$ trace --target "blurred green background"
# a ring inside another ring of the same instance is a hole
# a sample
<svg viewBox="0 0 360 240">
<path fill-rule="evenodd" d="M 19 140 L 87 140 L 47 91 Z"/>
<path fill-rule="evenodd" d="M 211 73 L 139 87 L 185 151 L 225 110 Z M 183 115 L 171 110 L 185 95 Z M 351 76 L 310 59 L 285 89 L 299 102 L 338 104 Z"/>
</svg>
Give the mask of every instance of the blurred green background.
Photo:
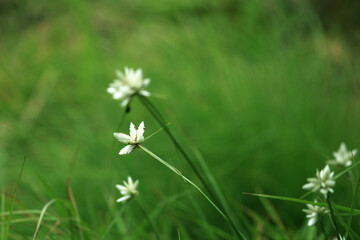
<svg viewBox="0 0 360 240">
<path fill-rule="evenodd" d="M 154 216 L 157 225 L 165 235 L 175 238 L 178 228 L 190 239 L 209 239 L 199 234 L 195 211 L 201 211 L 211 223 L 230 232 L 226 224 L 200 195 L 187 188 L 181 180 L 143 152 L 135 152 L 128 156 L 120 157 L 117 153 L 124 145 L 114 141 L 112 134 L 117 130 L 123 111 L 105 90 L 115 77 L 115 69 L 122 70 L 124 66 L 143 69 L 144 76 L 152 79 L 148 89 L 152 94 L 151 100 L 163 113 L 178 138 L 188 151 L 193 145 L 199 149 L 236 212 L 240 214 L 245 206 L 266 217 L 267 213 L 256 198 L 242 194 L 242 192 L 263 192 L 277 195 L 298 197 L 305 193 L 301 187 L 317 168 L 321 169 L 343 140 L 351 149 L 360 147 L 360 48 L 359 13 L 360 5 L 358 1 L 268 1 L 166 0 L 146 1 L 134 0 L 118 1 L 110 0 L 14 1 L 0 1 L 0 180 L 8 193 L 13 191 L 25 153 L 27 160 L 17 198 L 16 209 L 41 208 L 51 197 L 43 182 L 53 191 L 54 196 L 66 198 L 66 178 L 70 179 L 81 217 L 93 231 L 101 232 L 113 218 L 112 212 L 121 206 L 113 204 L 119 194 L 114 185 L 130 175 L 139 180 L 140 201 Z M 154 152 L 177 167 L 192 180 L 196 177 L 164 133 L 160 132 L 144 144 Z M 161 128 L 136 98 L 119 129 L 127 133 L 130 120 L 137 125 L 144 119 L 147 136 Z M 271 201 L 292 234 L 305 224 L 301 205 Z M 138 224 L 139 211 L 130 206 L 124 213 L 125 224 L 123 236 L 138 239 L 131 229 Z M 349 205 L 351 189 L 345 180 L 336 186 L 343 193 L 334 196 L 339 204 Z M 28 222 L 13 231 L 17 234 L 31 233 L 37 222 Z"/>
</svg>

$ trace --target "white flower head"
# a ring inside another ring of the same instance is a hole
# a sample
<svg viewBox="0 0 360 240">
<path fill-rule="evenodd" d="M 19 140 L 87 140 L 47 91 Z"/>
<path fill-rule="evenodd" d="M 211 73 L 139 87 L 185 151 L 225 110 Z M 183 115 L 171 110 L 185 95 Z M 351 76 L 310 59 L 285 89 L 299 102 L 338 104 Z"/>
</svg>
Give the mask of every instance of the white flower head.
<svg viewBox="0 0 360 240">
<path fill-rule="evenodd" d="M 333 153 L 333 155 L 335 158 L 334 160 L 330 160 L 329 159 L 328 164 L 340 165 L 344 165 L 346 167 L 350 166 L 352 164 L 352 160 L 353 158 L 357 153 L 357 149 L 351 150 L 353 151 L 348 151 L 346 146 L 344 142 L 342 142 L 338 151 Z"/>
<path fill-rule="evenodd" d="M 139 182 L 137 179 L 134 183 L 129 175 L 128 180 L 128 182 L 124 181 L 123 182 L 124 185 L 121 185 L 117 184 L 116 187 L 120 192 L 123 196 L 116 200 L 116 202 L 123 202 L 139 194 L 136 188 L 137 188 Z"/>
<path fill-rule="evenodd" d="M 335 186 L 335 181 L 333 178 L 335 173 L 330 171 L 330 168 L 327 164 L 324 169 L 319 172 L 318 169 L 316 173 L 316 178 L 309 178 L 307 179 L 309 183 L 305 184 L 302 189 L 305 189 L 310 190 L 314 192 L 319 192 L 325 196 L 326 199 L 328 192 L 329 192 L 333 193 L 335 191 L 331 188 Z"/>
<path fill-rule="evenodd" d="M 303 209 L 303 211 L 307 214 L 306 217 L 309 218 L 308 225 L 309 226 L 310 226 L 314 225 L 317 221 L 319 217 L 319 215 L 322 215 L 328 213 L 328 212 L 327 208 L 314 205 L 308 204 L 305 205 L 309 208 L 307 209 Z M 315 202 L 317 202 L 316 199 Z"/>
<path fill-rule="evenodd" d="M 110 84 L 109 88 L 107 88 L 107 92 L 113 95 L 113 99 L 118 100 L 122 100 L 121 105 L 124 107 L 128 105 L 132 97 L 137 94 L 145 96 L 150 96 L 150 92 L 143 89 L 150 83 L 150 78 L 143 79 L 142 73 L 142 69 L 135 70 L 131 68 L 125 67 L 124 73 L 118 70 L 115 72 L 118 78 L 114 80 L 114 82 Z"/>
<path fill-rule="evenodd" d="M 144 141 L 144 136 L 145 126 L 143 120 L 139 125 L 138 129 L 136 129 L 134 124 L 131 121 L 130 126 L 130 135 L 129 135 L 122 133 L 114 133 L 114 137 L 119 141 L 123 143 L 128 144 L 125 147 L 120 150 L 119 154 L 122 155 L 131 153 L 138 145 Z"/>
</svg>

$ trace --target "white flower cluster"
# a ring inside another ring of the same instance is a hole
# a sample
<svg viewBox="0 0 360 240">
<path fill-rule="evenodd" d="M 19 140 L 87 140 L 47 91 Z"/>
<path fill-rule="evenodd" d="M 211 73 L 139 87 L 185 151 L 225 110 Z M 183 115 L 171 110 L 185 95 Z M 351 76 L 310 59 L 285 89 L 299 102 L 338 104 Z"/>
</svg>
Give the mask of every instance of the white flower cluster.
<svg viewBox="0 0 360 240">
<path fill-rule="evenodd" d="M 131 121 L 130 126 L 130 135 L 129 135 L 122 133 L 115 133 L 113 134 L 116 139 L 121 142 L 127 144 L 125 147 L 120 150 L 119 154 L 122 155 L 131 153 L 138 145 L 144 141 L 144 137 L 143 135 L 145 130 L 145 126 L 143 121 L 142 121 L 139 126 L 137 130 L 136 130 L 135 126 Z"/>
<path fill-rule="evenodd" d="M 342 142 L 338 151 L 333 153 L 333 155 L 335 158 L 334 160 L 330 160 L 329 159 L 328 164 L 339 165 L 343 165 L 346 167 L 350 166 L 352 164 L 352 160 L 357 153 L 357 149 L 351 150 L 353 151 L 348 151 L 346 146 L 344 142 Z"/>
<path fill-rule="evenodd" d="M 122 100 L 121 106 L 125 107 L 128 105 L 132 97 L 138 94 L 145 96 L 150 96 L 150 92 L 144 90 L 150 82 L 150 78 L 143 79 L 142 69 L 133 70 L 135 69 L 125 67 L 124 73 L 118 70 L 116 72 L 118 79 L 115 79 L 113 83 L 110 84 L 109 88 L 107 88 L 107 92 L 112 94 L 114 100 Z"/>
<path fill-rule="evenodd" d="M 123 182 L 124 185 L 121 185 L 117 184 L 116 186 L 123 196 L 121 198 L 117 199 L 117 202 L 124 202 L 127 200 L 132 198 L 138 194 L 137 187 L 139 182 L 137 179 L 134 183 L 129 175 L 128 180 L 128 182 L 124 181 Z"/>
<path fill-rule="evenodd" d="M 303 211 L 307 214 L 306 217 L 309 218 L 308 225 L 309 226 L 310 226 L 314 225 L 317 221 L 319 217 L 319 215 L 322 215 L 328 213 L 328 212 L 327 208 L 314 205 L 308 204 L 305 205 L 309 208 L 307 209 L 303 209 Z M 315 202 L 317 202 L 316 199 Z"/>
<path fill-rule="evenodd" d="M 334 172 L 332 172 L 329 165 L 327 165 L 320 171 L 316 170 L 316 178 L 308 178 L 308 184 L 303 185 L 303 189 L 310 190 L 310 191 L 322 194 L 324 198 L 327 198 L 329 193 L 334 193 L 333 187 L 335 186 Z M 338 165 L 342 165 L 346 167 L 351 166 L 353 157 L 357 154 L 357 150 L 348 151 L 345 143 L 341 143 L 340 147 L 338 151 L 333 153 L 334 158 L 336 159 L 327 161 L 328 164 Z M 306 217 L 309 218 L 308 225 L 310 226 L 314 225 L 317 221 L 319 215 L 328 213 L 328 210 L 324 207 L 317 206 L 309 204 L 307 204 L 308 209 L 302 210 L 307 213 Z"/>
<path fill-rule="evenodd" d="M 318 169 L 316 173 L 316 178 L 309 178 L 307 179 L 309 183 L 305 184 L 302 189 L 305 189 L 310 190 L 314 192 L 319 192 L 324 195 L 325 199 L 330 191 L 332 193 L 334 192 L 333 188 L 335 184 L 335 180 L 333 180 L 334 174 L 334 172 L 331 172 L 330 169 L 329 165 L 326 165 L 324 169 L 319 172 Z"/>
</svg>

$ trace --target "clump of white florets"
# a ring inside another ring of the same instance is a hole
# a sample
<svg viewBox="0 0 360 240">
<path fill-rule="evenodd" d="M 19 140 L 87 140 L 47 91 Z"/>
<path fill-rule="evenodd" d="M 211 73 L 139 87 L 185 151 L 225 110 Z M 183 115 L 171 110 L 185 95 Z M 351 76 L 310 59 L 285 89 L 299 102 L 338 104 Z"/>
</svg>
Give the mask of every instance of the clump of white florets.
<svg viewBox="0 0 360 240">
<path fill-rule="evenodd" d="M 121 185 L 117 184 L 116 187 L 120 192 L 123 196 L 117 199 L 116 202 L 123 202 L 132 198 L 138 194 L 137 187 L 139 182 L 137 179 L 134 183 L 129 175 L 128 179 L 128 182 L 124 181 L 123 182 L 124 185 Z"/>
<path fill-rule="evenodd" d="M 334 192 L 333 188 L 335 184 L 334 176 L 334 172 L 331 172 L 330 168 L 327 164 L 324 169 L 319 172 L 317 169 L 316 174 L 316 178 L 309 178 L 307 179 L 309 183 L 305 184 L 302 189 L 305 189 L 310 190 L 314 192 L 319 192 L 324 195 L 325 199 L 330 191 L 332 193 Z"/>
<path fill-rule="evenodd" d="M 349 151 L 348 151 L 346 146 L 344 142 L 342 142 L 338 151 L 333 153 L 333 155 L 335 159 L 334 160 L 330 160 L 329 159 L 328 164 L 341 165 L 345 166 L 346 167 L 350 166 L 352 164 L 352 160 L 357 153 L 357 149 L 356 149 Z"/>
<path fill-rule="evenodd" d="M 121 106 L 125 107 L 128 105 L 132 97 L 138 94 L 144 96 L 150 96 L 150 92 L 144 90 L 150 82 L 150 78 L 143 79 L 142 70 L 140 68 L 136 70 L 129 68 L 125 67 L 124 73 L 118 70 L 116 71 L 117 79 L 115 79 L 113 83 L 110 84 L 109 88 L 106 89 L 108 93 L 112 94 L 113 98 L 117 100 L 122 100 Z"/>
<path fill-rule="evenodd" d="M 320 215 L 324 215 L 324 214 L 328 213 L 328 212 L 327 208 L 318 206 L 316 205 L 307 204 L 305 205 L 309 208 L 307 209 L 303 209 L 303 211 L 307 214 L 306 217 L 309 218 L 308 225 L 309 226 L 310 226 L 314 225 L 317 221 Z M 316 199 L 315 202 L 317 202 Z"/>
<path fill-rule="evenodd" d="M 139 125 L 138 129 L 136 129 L 134 124 L 131 121 L 130 126 L 130 135 L 129 135 L 122 133 L 114 133 L 114 137 L 119 141 L 123 143 L 128 144 L 125 147 L 120 150 L 119 154 L 122 155 L 131 153 L 135 148 L 139 146 L 139 144 L 143 142 L 144 140 L 144 136 L 145 126 L 143 120 Z"/>
</svg>

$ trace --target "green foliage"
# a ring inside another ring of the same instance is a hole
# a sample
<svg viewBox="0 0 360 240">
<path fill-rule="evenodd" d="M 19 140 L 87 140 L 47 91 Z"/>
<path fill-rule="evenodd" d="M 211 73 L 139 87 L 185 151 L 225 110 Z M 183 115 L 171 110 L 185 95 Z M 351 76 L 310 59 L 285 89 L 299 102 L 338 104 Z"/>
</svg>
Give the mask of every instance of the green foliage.
<svg viewBox="0 0 360 240">
<path fill-rule="evenodd" d="M 106 93 L 106 89 L 115 76 L 114 70 L 125 66 L 142 68 L 145 76 L 152 79 L 149 89 L 154 96 L 150 99 L 164 116 L 175 136 L 193 160 L 203 156 L 205 162 L 195 162 L 196 167 L 211 182 L 217 196 L 222 193 L 220 201 L 230 203 L 225 207 L 236 224 L 240 223 L 249 239 L 286 239 L 290 236 L 296 239 L 313 239 L 317 232 L 306 226 L 301 204 L 297 205 L 288 201 L 260 201 L 242 192 L 253 192 L 260 187 L 263 192 L 275 195 L 297 197 L 304 194 L 301 187 L 317 168 L 321 168 L 342 140 L 352 147 L 360 148 L 359 71 L 359 54 L 339 35 L 325 34 L 317 15 L 309 4 L 298 0 L 286 4 L 280 0 L 260 1 L 175 0 L 143 1 L 136 0 L 72 1 L 39 1 L 35 4 L 28 0 L 15 3 L 4 1 L 0 4 L 0 57 L 0 182 L 5 186 L 2 196 L 2 213 L 11 209 L 11 199 L 24 153 L 28 158 L 17 193 L 8 239 L 28 238 L 33 236 L 43 207 L 53 198 L 59 199 L 49 207 L 43 217 L 37 239 L 80 239 L 83 233 L 83 239 L 155 239 L 149 221 L 153 223 L 161 239 L 235 239 L 232 229 L 203 198 L 185 184 L 183 180 L 157 164 L 146 153 L 135 151 L 130 155 L 121 157 L 117 154 L 122 145 L 114 140 L 112 135 L 117 129 L 126 130 L 130 121 L 137 124 L 144 120 L 147 126 L 145 137 L 161 128 L 137 98 L 131 103 L 131 112 L 125 115 L 119 104 Z M 170 163 L 203 189 L 202 184 L 162 130 L 146 142 L 146 147 Z M 119 194 L 114 186 L 129 175 L 140 180 L 138 201 L 147 212 L 150 221 L 145 219 L 136 205 L 131 202 L 125 205 L 114 203 Z M 358 198 L 350 199 L 359 190 L 348 187 L 344 171 L 335 188 L 343 189 L 341 194 L 334 196 L 334 201 L 341 206 L 348 206 L 352 223 L 358 222 Z M 1 215 L 1 225 L 6 224 L 8 217 Z M 71 179 L 71 198 L 66 180 Z M 38 209 L 38 212 L 19 212 L 27 209 Z"/>
</svg>

